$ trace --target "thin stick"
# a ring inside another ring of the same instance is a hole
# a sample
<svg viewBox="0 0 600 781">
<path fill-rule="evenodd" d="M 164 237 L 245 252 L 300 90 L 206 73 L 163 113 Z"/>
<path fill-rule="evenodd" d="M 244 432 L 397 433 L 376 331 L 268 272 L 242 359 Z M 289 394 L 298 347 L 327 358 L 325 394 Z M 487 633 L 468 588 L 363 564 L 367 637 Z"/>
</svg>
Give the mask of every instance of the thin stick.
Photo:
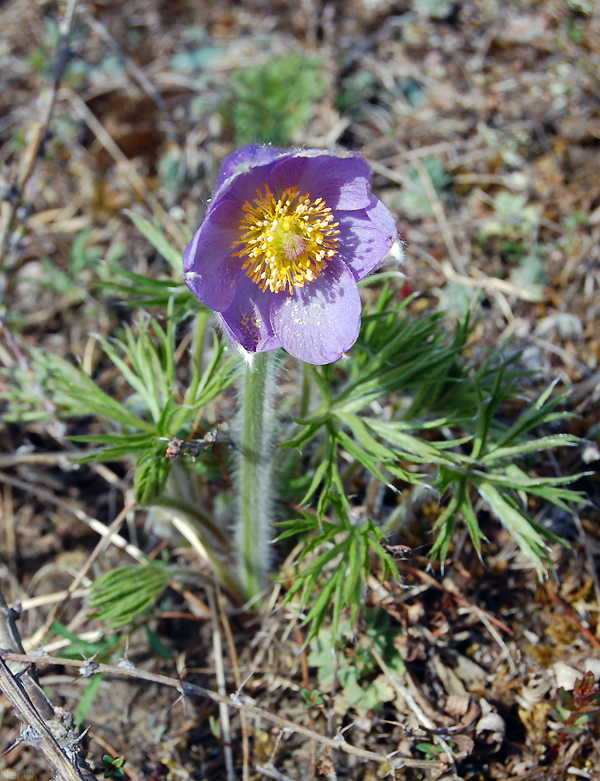
<svg viewBox="0 0 600 781">
<path fill-rule="evenodd" d="M 221 638 L 217 610 L 217 604 L 214 591 L 209 587 L 206 592 L 210 607 L 213 639 L 213 652 L 215 663 L 216 680 L 219 694 L 225 695 L 226 690 Z M 219 711 L 227 781 L 235 781 L 231 740 L 229 713 L 228 707 L 224 703 L 219 703 Z"/>
<path fill-rule="evenodd" d="M 45 465 L 56 466 L 62 469 L 67 469 L 73 467 L 73 460 L 74 456 L 72 452 L 48 452 L 46 453 L 17 453 L 9 455 L 0 455 L 0 469 L 8 468 L 21 465 Z M 101 448 L 93 450 L 85 450 L 85 456 L 96 455 L 102 452 Z"/>
<path fill-rule="evenodd" d="M 445 766 L 444 762 L 432 760 L 424 760 L 386 755 L 353 746 L 340 736 L 329 738 L 292 721 L 272 713 L 251 703 L 240 695 L 225 696 L 199 686 L 133 667 L 132 665 L 120 667 L 99 663 L 94 668 L 95 675 L 101 673 L 114 676 L 144 680 L 173 688 L 183 696 L 201 696 L 217 703 L 221 703 L 264 719 L 290 732 L 303 735 L 329 747 L 366 760 L 371 760 L 381 764 L 390 764 L 394 769 L 411 768 L 434 770 L 442 770 Z M 38 665 L 59 665 L 78 668 L 84 667 L 89 663 L 84 660 L 74 660 L 37 655 L 10 654 L 0 653 L 0 660 L 34 663 Z"/>
<path fill-rule="evenodd" d="M 29 698 L 19 678 L 12 674 L 6 662 L 0 656 L 0 688 L 17 713 L 19 717 L 27 726 L 23 734 L 16 745 L 24 740 L 40 750 L 57 777 L 63 781 L 96 781 L 96 777 L 84 761 L 79 755 L 77 740 L 79 736 L 74 731 L 69 739 L 71 743 L 63 748 L 50 730 L 48 725 Z"/>
<path fill-rule="evenodd" d="M 302 682 L 305 690 L 309 690 L 309 673 L 308 662 L 303 634 L 301 628 L 296 624 L 295 628 L 296 640 L 301 650 L 300 655 Z M 309 758 L 308 781 L 313 781 L 316 773 L 316 762 L 317 758 L 316 751 L 316 742 L 312 739 L 309 744 Z M 312 714 L 309 709 L 308 714 L 310 728 L 314 730 L 314 720 Z"/>
<path fill-rule="evenodd" d="M 228 645 L 236 688 L 238 692 L 241 685 L 241 677 L 238 659 L 237 652 L 231 627 L 220 591 L 217 584 L 218 605 L 220 617 L 225 633 Z M 250 776 L 249 773 L 250 751 L 247 717 L 245 711 L 240 711 L 240 720 L 242 735 L 242 750 L 243 762 L 242 773 L 243 781 L 249 781 Z"/>
<path fill-rule="evenodd" d="M 124 52 L 120 44 L 114 38 L 103 24 L 94 18 L 89 11 L 85 11 L 85 21 L 93 31 L 97 33 L 102 40 L 114 49 L 122 63 L 127 67 L 142 89 L 154 102 L 162 113 L 165 120 L 170 120 L 170 115 L 168 107 L 163 98 L 160 92 L 146 75 L 144 71 Z M 170 127 L 167 130 L 167 135 L 172 134 Z"/>
<path fill-rule="evenodd" d="M 20 737 L 13 747 L 21 742 L 26 741 L 41 751 L 57 777 L 63 781 L 96 781 L 95 777 L 87 764 L 72 717 L 68 712 L 55 710 L 37 680 L 34 663 L 20 661 L 6 662 L 0 655 L 0 690 L 11 704 L 23 724 Z M 0 593 L 0 645 L 4 648 L 12 649 L 22 656 L 23 646 L 16 624 L 19 612 L 9 607 Z"/>
<path fill-rule="evenodd" d="M 398 679 L 392 672 L 375 646 L 369 637 L 365 635 L 368 641 L 371 652 L 383 672 L 386 676 L 398 695 L 404 700 L 413 712 L 417 719 L 424 728 L 434 732 L 437 728 L 436 724 L 425 714 L 412 695 L 408 690 Z"/>
<path fill-rule="evenodd" d="M 456 268 L 461 274 L 466 275 L 466 271 L 465 260 L 458 251 L 446 217 L 444 209 L 428 171 L 421 161 L 417 159 L 413 164 L 418 173 L 425 192 L 430 202 L 436 220 L 446 246 Z"/>
<path fill-rule="evenodd" d="M 45 490 L 34 486 L 30 483 L 11 477 L 0 472 L 0 482 L 13 486 L 33 495 L 45 502 L 50 502 L 72 514 L 99 534 L 105 536 L 110 532 L 106 525 L 65 501 L 57 497 Z M 139 549 L 129 543 L 117 533 L 111 536 L 111 542 L 118 547 L 122 549 L 138 562 L 145 562 L 145 557 Z"/>
</svg>

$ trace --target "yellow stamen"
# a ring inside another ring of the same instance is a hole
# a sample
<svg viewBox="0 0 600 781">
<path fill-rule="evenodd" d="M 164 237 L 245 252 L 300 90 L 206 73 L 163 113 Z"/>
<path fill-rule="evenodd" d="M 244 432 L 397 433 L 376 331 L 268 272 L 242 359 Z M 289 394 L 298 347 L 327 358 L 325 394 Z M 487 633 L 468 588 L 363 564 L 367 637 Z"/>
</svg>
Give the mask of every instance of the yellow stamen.
<svg viewBox="0 0 600 781">
<path fill-rule="evenodd" d="M 328 261 L 336 255 L 339 232 L 330 208 L 326 206 L 321 197 L 310 203 L 308 194 L 300 197 L 296 187 L 286 189 L 277 201 L 265 183 L 265 195 L 257 188 L 258 198 L 251 203 L 247 200 L 242 209 L 246 215 L 240 222 L 240 236 L 231 247 L 243 247 L 233 255 L 245 259 L 242 268 L 246 270 L 246 275 L 264 291 L 278 292 L 300 288 L 316 279 L 326 266 Z"/>
</svg>

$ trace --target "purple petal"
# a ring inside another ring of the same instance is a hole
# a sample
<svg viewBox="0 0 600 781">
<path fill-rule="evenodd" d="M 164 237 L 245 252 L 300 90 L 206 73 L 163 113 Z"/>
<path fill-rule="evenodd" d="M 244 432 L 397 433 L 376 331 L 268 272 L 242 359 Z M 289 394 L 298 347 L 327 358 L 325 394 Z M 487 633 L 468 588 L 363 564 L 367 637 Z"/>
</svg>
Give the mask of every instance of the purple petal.
<svg viewBox="0 0 600 781">
<path fill-rule="evenodd" d="M 360 328 L 361 302 L 355 280 L 347 267 L 335 258 L 316 280 L 303 288 L 296 288 L 291 296 L 287 292 L 274 295 L 271 308 L 271 321 L 274 331 L 284 348 L 293 356 L 308 363 L 319 365 L 335 362 L 352 347 L 358 336 Z"/>
<path fill-rule="evenodd" d="M 329 208 L 337 210 L 367 209 L 371 201 L 371 169 L 364 159 L 352 153 L 338 153 L 319 150 L 307 150 L 297 152 L 274 164 L 270 174 L 273 188 L 279 194 L 289 187 L 296 186 L 302 196 L 307 192 L 312 200 L 321 197 Z"/>
<path fill-rule="evenodd" d="M 247 352 L 258 352 L 275 349 L 281 346 L 280 340 L 274 333 L 270 319 L 270 311 L 273 295 L 270 291 L 262 292 L 256 283 L 253 282 L 242 272 L 231 306 L 222 315 L 223 326 L 227 337 L 234 346 L 241 345 Z"/>
<path fill-rule="evenodd" d="M 270 172 L 276 163 L 296 154 L 293 150 L 282 150 L 277 148 L 265 146 L 247 146 L 235 152 L 225 161 L 218 180 L 212 204 L 216 205 L 221 197 L 225 197 L 238 201 L 241 205 L 247 200 L 252 200 L 257 197 L 256 189 L 260 188 L 264 194 L 264 185 L 270 181 Z"/>
<path fill-rule="evenodd" d="M 356 281 L 361 280 L 379 266 L 387 255 L 398 236 L 396 225 L 391 214 L 381 201 L 373 196 L 369 208 L 364 210 L 348 212 L 338 212 L 335 216 L 339 224 L 338 230 L 340 231 L 337 258 L 343 260 L 350 269 Z"/>
<path fill-rule="evenodd" d="M 237 150 L 226 159 L 222 167 L 216 186 L 217 191 L 225 180 L 236 174 L 244 173 L 253 167 L 267 164 L 284 154 L 286 154 L 286 150 L 282 150 L 274 147 L 255 145 L 248 145 Z"/>
<path fill-rule="evenodd" d="M 193 293 L 209 308 L 216 311 L 223 311 L 230 306 L 241 271 L 241 260 L 232 256 L 232 244 L 239 235 L 239 222 L 243 216 L 237 204 L 227 200 L 221 200 L 206 217 L 203 223 L 184 252 L 183 265 L 185 282 Z"/>
</svg>

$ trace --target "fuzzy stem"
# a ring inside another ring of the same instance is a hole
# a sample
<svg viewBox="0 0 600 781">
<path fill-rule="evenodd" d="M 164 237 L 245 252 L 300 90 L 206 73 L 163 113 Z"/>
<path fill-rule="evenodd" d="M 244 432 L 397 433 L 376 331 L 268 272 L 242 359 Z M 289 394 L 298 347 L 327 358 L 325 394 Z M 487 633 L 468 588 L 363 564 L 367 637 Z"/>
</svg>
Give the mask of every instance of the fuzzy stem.
<svg viewBox="0 0 600 781">
<path fill-rule="evenodd" d="M 237 526 L 236 531 L 240 581 L 249 599 L 254 598 L 267 587 L 272 535 L 271 522 L 272 500 L 272 435 L 275 417 L 273 402 L 274 378 L 274 353 L 264 351 L 256 356 L 253 366 L 244 369 L 237 419 L 240 442 L 236 479 L 237 515 Z"/>
</svg>

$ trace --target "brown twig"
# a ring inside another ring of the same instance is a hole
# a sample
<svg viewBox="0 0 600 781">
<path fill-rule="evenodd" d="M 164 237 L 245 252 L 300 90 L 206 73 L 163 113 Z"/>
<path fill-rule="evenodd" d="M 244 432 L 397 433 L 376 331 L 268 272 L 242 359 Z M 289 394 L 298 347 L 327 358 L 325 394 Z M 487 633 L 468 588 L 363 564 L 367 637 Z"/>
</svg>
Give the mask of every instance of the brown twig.
<svg viewBox="0 0 600 781">
<path fill-rule="evenodd" d="M 141 88 L 156 105 L 161 112 L 165 120 L 170 120 L 170 113 L 168 107 L 163 98 L 161 93 L 155 86 L 145 73 L 143 69 L 138 66 L 132 58 L 128 56 L 119 43 L 110 33 L 104 24 L 100 21 L 94 18 L 90 12 L 86 10 L 84 14 L 85 23 L 107 44 L 115 51 L 119 59 L 130 72 Z M 172 135 L 172 130 L 168 126 L 167 135 Z"/>
<path fill-rule="evenodd" d="M 8 455 L 0 455 L 0 469 L 24 465 L 33 466 L 55 466 L 64 469 L 73 468 L 73 452 L 47 452 L 45 453 L 16 453 Z M 102 448 L 85 450 L 85 456 L 93 455 L 97 455 L 102 452 Z M 120 460 L 115 457 L 115 461 Z"/>
<path fill-rule="evenodd" d="M 300 656 L 302 682 L 305 690 L 309 690 L 309 674 L 308 661 L 303 633 L 299 625 L 295 626 L 296 641 L 301 649 Z M 314 740 L 311 740 L 309 746 L 309 762 L 308 777 L 309 781 L 314 781 L 316 770 L 316 744 Z M 314 721 L 311 713 L 309 709 L 308 715 L 310 728 L 314 730 Z"/>
<path fill-rule="evenodd" d="M 49 502 L 65 510 L 76 517 L 95 531 L 103 536 L 109 533 L 108 527 L 104 524 L 68 502 L 61 499 L 55 496 L 50 492 L 32 485 L 32 484 L 4 474 L 0 472 L 0 482 L 13 486 L 33 495 L 45 502 Z M 113 534 L 111 538 L 112 543 L 126 552 L 137 561 L 144 562 L 145 558 L 139 549 L 127 542 L 124 538 L 117 534 Z"/>
<path fill-rule="evenodd" d="M 206 592 L 210 608 L 213 640 L 213 651 L 215 666 L 216 678 L 219 694 L 225 695 L 226 686 L 223 662 L 222 645 L 217 608 L 217 599 L 214 589 L 208 588 Z M 228 707 L 222 703 L 219 703 L 219 712 L 227 781 L 234 781 L 233 756 L 231 742 L 230 720 Z"/>
<path fill-rule="evenodd" d="M 165 227 L 166 231 L 170 234 L 178 247 L 182 248 L 186 246 L 187 242 L 186 238 L 178 224 L 170 217 L 158 200 L 153 194 L 142 177 L 112 137 L 82 99 L 76 93 L 70 92 L 70 102 L 75 112 L 86 125 L 117 164 L 120 164 L 132 188 L 144 201 Z"/>
<path fill-rule="evenodd" d="M 120 666 L 115 666 L 99 663 L 94 663 L 94 674 L 103 674 L 143 680 L 173 688 L 183 696 L 201 696 L 217 703 L 221 703 L 266 720 L 287 731 L 305 736 L 329 747 L 368 761 L 391 765 L 394 769 L 413 768 L 432 770 L 439 770 L 445 768 L 445 763 L 439 761 L 415 759 L 408 757 L 389 756 L 353 746 L 340 736 L 329 738 L 290 720 L 272 713 L 249 702 L 240 694 L 225 696 L 199 686 L 136 668 L 131 663 Z M 59 665 L 78 668 L 83 668 L 90 663 L 84 660 L 74 660 L 44 656 L 38 656 L 10 653 L 1 655 L 6 661 L 34 662 L 38 665 Z"/>
<path fill-rule="evenodd" d="M 73 717 L 61 709 L 55 711 L 38 682 L 31 660 L 18 660 L 6 661 L 0 654 L 0 690 L 15 710 L 23 724 L 20 737 L 15 745 L 25 741 L 40 750 L 60 781 L 97 781 L 87 763 L 79 741 L 80 737 L 75 728 Z M 23 649 L 16 623 L 19 613 L 15 608 L 9 608 L 0 593 L 0 647 L 11 650 L 13 656 L 23 656 Z"/>
<path fill-rule="evenodd" d="M 220 618 L 226 635 L 235 683 L 238 690 L 241 685 L 241 676 L 239 666 L 238 658 L 233 635 L 224 602 L 217 585 L 218 602 Z M 242 736 L 242 781 L 249 781 L 250 775 L 249 771 L 250 755 L 250 749 L 247 718 L 244 711 L 240 711 L 240 721 Z"/>
</svg>

